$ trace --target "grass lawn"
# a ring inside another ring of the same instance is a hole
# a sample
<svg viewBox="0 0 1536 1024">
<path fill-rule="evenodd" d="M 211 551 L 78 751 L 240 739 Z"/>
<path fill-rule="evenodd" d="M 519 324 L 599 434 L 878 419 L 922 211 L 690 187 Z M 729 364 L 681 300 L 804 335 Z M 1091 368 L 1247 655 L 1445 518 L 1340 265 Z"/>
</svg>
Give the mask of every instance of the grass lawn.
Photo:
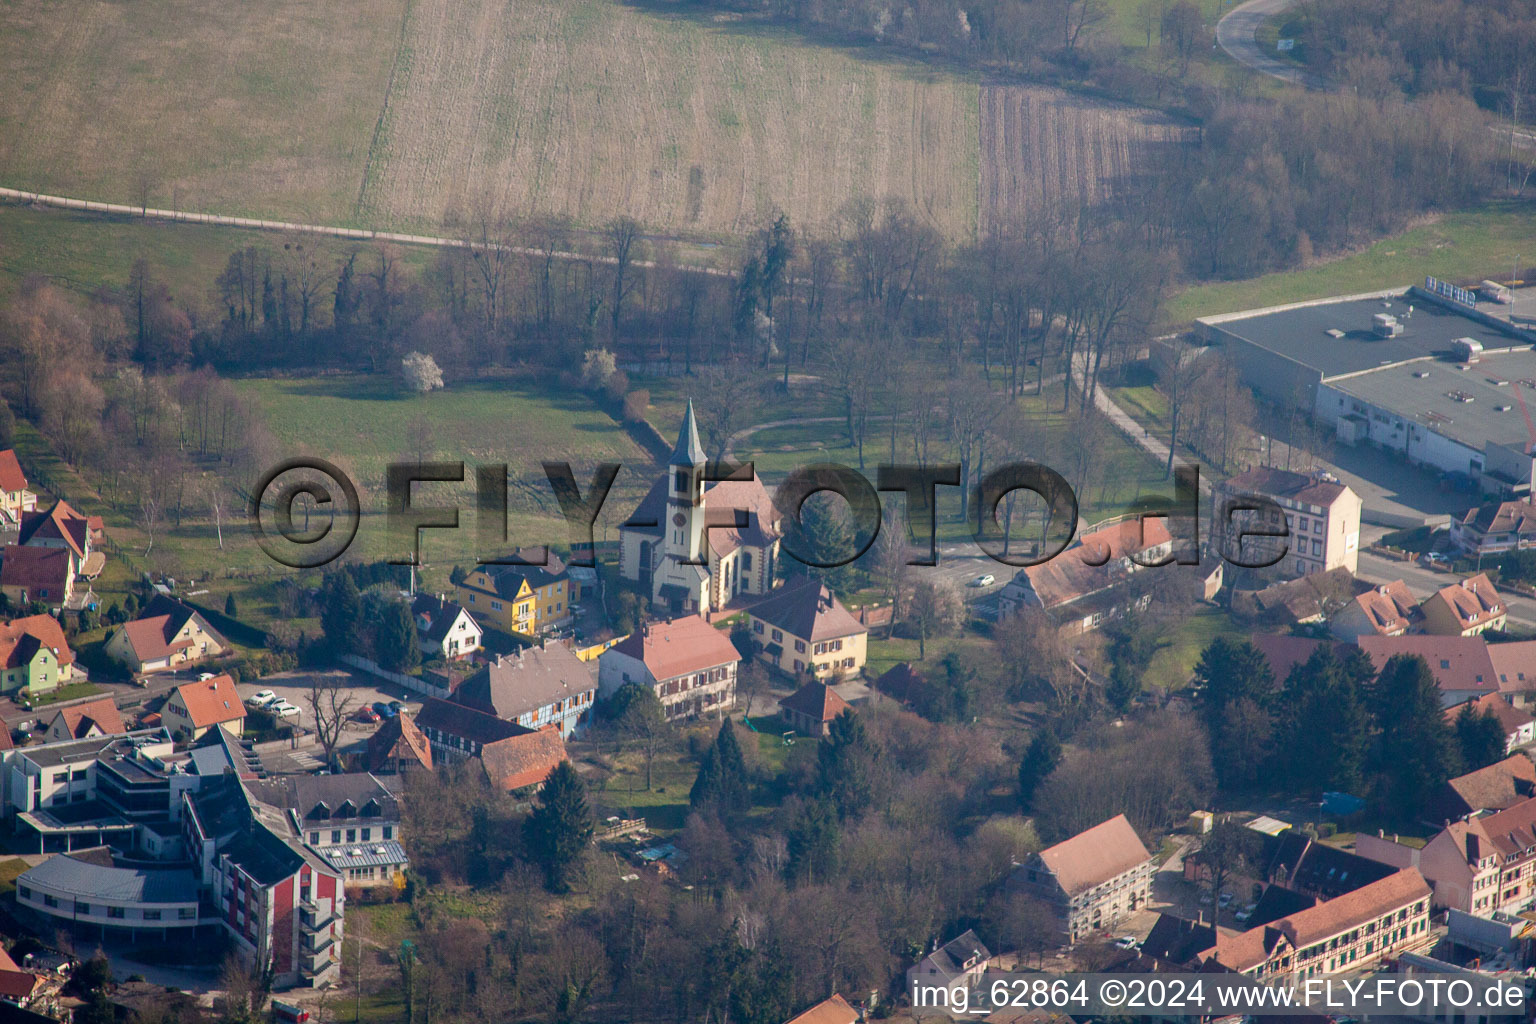
<svg viewBox="0 0 1536 1024">
<path fill-rule="evenodd" d="M 1129 387 L 1103 387 L 1113 401 L 1133 417 L 1136 421 L 1157 431 L 1166 429 L 1169 413 L 1166 398 L 1151 385 Z"/>
<path fill-rule="evenodd" d="M 1524 262 L 1536 263 L 1536 201 L 1498 201 L 1473 210 L 1448 214 L 1375 243 L 1362 252 L 1302 270 L 1271 274 L 1247 280 L 1191 287 L 1168 303 L 1168 321 L 1179 324 L 1200 316 L 1278 305 L 1297 301 L 1419 284 L 1427 274 L 1454 281 L 1508 278 L 1518 254 Z"/>
<path fill-rule="evenodd" d="M 973 634 L 966 633 L 959 636 L 930 638 L 927 643 L 926 659 L 919 659 L 919 642 L 914 638 L 896 637 L 885 639 L 870 638 L 867 645 L 865 676 L 872 681 L 899 663 L 906 662 L 923 665 L 937 666 L 949 652 L 969 652 L 979 657 L 994 657 L 995 653 L 989 640 Z"/>
<path fill-rule="evenodd" d="M 645 789 L 645 767 L 642 754 L 631 751 L 616 759 L 616 769 L 601 788 L 594 788 L 590 799 L 596 811 L 618 813 L 625 817 L 643 817 L 652 831 L 664 832 L 682 829 L 689 811 L 689 794 L 698 770 L 685 753 L 658 754 L 653 763 L 651 790 Z"/>
<path fill-rule="evenodd" d="M 1124 435 L 1108 426 L 1096 441 L 1097 469 L 1090 472 L 1090 484 L 1078 497 L 1082 516 L 1092 522 L 1131 511 L 1138 503 L 1169 489 L 1161 466 Z M 834 462 L 853 467 L 859 466 L 859 453 L 840 422 L 787 425 L 757 431 L 737 448 L 738 458 L 753 460 L 770 489 L 793 469 L 817 462 Z M 1049 388 L 1044 396 L 1023 396 L 1015 403 L 1034 428 L 1038 449 L 1030 456 L 1067 474 L 1069 467 L 1057 456 L 1074 444 L 1072 420 L 1059 410 L 1059 394 Z M 972 537 L 972 523 L 960 519 L 960 497 L 956 488 L 938 488 L 940 541 L 963 541 Z M 872 421 L 864 445 L 864 473 L 873 481 L 876 464 L 891 460 L 890 436 L 886 421 Z M 929 454 L 930 462 L 959 458 L 942 437 L 942 430 L 936 430 Z M 896 461 L 913 460 L 911 442 L 898 436 Z"/>
<path fill-rule="evenodd" d="M 7 896 L 14 893 L 17 878 L 29 868 L 27 862 L 19 857 L 0 860 L 0 897 Z"/>
<path fill-rule="evenodd" d="M 1232 632 L 1235 628 L 1229 616 L 1219 609 L 1204 608 L 1186 619 L 1167 639 L 1154 656 L 1143 679 L 1144 688 L 1158 693 L 1179 689 L 1187 685 L 1203 650 L 1218 635 Z"/>
<path fill-rule="evenodd" d="M 30 702 L 33 707 L 40 707 L 56 703 L 95 695 L 102 692 L 100 687 L 90 682 L 68 684 L 31 698 Z"/>
</svg>

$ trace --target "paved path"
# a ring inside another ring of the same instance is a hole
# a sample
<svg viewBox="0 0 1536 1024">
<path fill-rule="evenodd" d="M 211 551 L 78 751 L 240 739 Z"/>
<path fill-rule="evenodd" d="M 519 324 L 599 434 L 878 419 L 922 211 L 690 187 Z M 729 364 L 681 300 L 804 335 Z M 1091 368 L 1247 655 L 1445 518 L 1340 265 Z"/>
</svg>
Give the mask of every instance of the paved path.
<svg viewBox="0 0 1536 1024">
<path fill-rule="evenodd" d="M 381 231 L 230 216 L 101 202 L 0 187 L 0 199 L 111 216 L 125 216 L 167 221 L 231 227 L 287 233 L 309 234 L 355 240 L 392 242 L 400 244 L 444 248 L 487 248 L 543 258 L 543 250 L 516 246 L 479 245 L 461 238 Z M 617 261 L 612 257 L 565 251 L 552 252 L 555 259 L 613 265 Z M 678 265 L 680 269 L 721 277 L 735 277 L 732 272 L 704 266 Z M 632 266 L 647 268 L 659 266 L 654 261 L 634 260 Z"/>
<path fill-rule="evenodd" d="M 1228 55 L 1248 68 L 1291 84 L 1313 89 L 1327 88 L 1327 82 L 1294 63 L 1283 60 L 1271 54 L 1256 41 L 1255 34 L 1265 21 L 1290 9 L 1297 0 L 1249 0 L 1235 8 L 1219 20 L 1216 29 L 1216 41 Z"/>
</svg>

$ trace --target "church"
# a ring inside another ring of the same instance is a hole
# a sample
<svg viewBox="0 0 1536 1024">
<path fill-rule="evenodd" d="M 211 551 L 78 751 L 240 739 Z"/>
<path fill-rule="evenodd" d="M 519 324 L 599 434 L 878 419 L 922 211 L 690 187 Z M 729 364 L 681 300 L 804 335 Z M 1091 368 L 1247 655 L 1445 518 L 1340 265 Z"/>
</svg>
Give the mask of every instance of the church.
<svg viewBox="0 0 1536 1024">
<path fill-rule="evenodd" d="M 760 479 L 705 481 L 706 460 L 690 400 L 666 476 L 657 481 L 620 529 L 620 575 L 650 595 L 654 608 L 670 615 L 703 614 L 726 607 L 739 595 L 766 595 L 775 585 L 775 563 L 779 555 L 781 518 Z M 746 525 L 706 525 L 707 515 L 716 523 L 733 524 L 735 509 L 746 512 Z"/>
</svg>

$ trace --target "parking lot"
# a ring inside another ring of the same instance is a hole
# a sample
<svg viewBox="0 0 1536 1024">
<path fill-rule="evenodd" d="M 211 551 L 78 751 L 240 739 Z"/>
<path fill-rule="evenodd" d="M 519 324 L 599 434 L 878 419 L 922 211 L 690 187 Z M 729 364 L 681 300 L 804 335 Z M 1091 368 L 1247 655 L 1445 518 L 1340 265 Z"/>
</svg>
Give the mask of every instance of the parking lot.
<svg viewBox="0 0 1536 1024">
<path fill-rule="evenodd" d="M 404 701 L 408 712 L 419 710 L 421 698 L 399 686 L 365 674 L 338 670 L 319 672 L 296 672 L 279 674 L 248 683 L 240 683 L 236 689 L 244 700 L 258 692 L 269 690 L 299 709 L 300 717 L 286 720 L 313 737 L 313 717 L 309 698 L 316 678 L 337 682 L 350 704 L 342 738 L 343 747 L 370 736 L 378 725 L 354 720 L 351 713 L 377 702 Z"/>
</svg>

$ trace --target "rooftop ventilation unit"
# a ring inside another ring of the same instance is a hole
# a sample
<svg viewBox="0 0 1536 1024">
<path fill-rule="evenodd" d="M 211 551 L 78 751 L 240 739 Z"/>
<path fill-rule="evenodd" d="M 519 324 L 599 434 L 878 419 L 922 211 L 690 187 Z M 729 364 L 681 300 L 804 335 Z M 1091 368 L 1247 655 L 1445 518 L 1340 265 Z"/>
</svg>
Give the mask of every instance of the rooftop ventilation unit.
<svg viewBox="0 0 1536 1024">
<path fill-rule="evenodd" d="M 1452 350 L 1458 360 L 1470 364 L 1478 362 L 1483 352 L 1483 345 L 1475 339 L 1467 337 L 1452 340 Z"/>
<path fill-rule="evenodd" d="M 1343 339 L 1346 335 L 1345 331 L 1335 328 L 1330 328 L 1324 332 L 1328 336 L 1335 339 Z"/>
<path fill-rule="evenodd" d="M 1413 376 L 1418 379 L 1422 379 L 1426 378 L 1431 374 L 1426 370 L 1413 371 Z"/>
<path fill-rule="evenodd" d="M 1394 315 L 1381 313 L 1372 316 L 1372 329 L 1374 334 L 1379 337 L 1396 337 L 1402 333 L 1403 328 Z"/>
</svg>

